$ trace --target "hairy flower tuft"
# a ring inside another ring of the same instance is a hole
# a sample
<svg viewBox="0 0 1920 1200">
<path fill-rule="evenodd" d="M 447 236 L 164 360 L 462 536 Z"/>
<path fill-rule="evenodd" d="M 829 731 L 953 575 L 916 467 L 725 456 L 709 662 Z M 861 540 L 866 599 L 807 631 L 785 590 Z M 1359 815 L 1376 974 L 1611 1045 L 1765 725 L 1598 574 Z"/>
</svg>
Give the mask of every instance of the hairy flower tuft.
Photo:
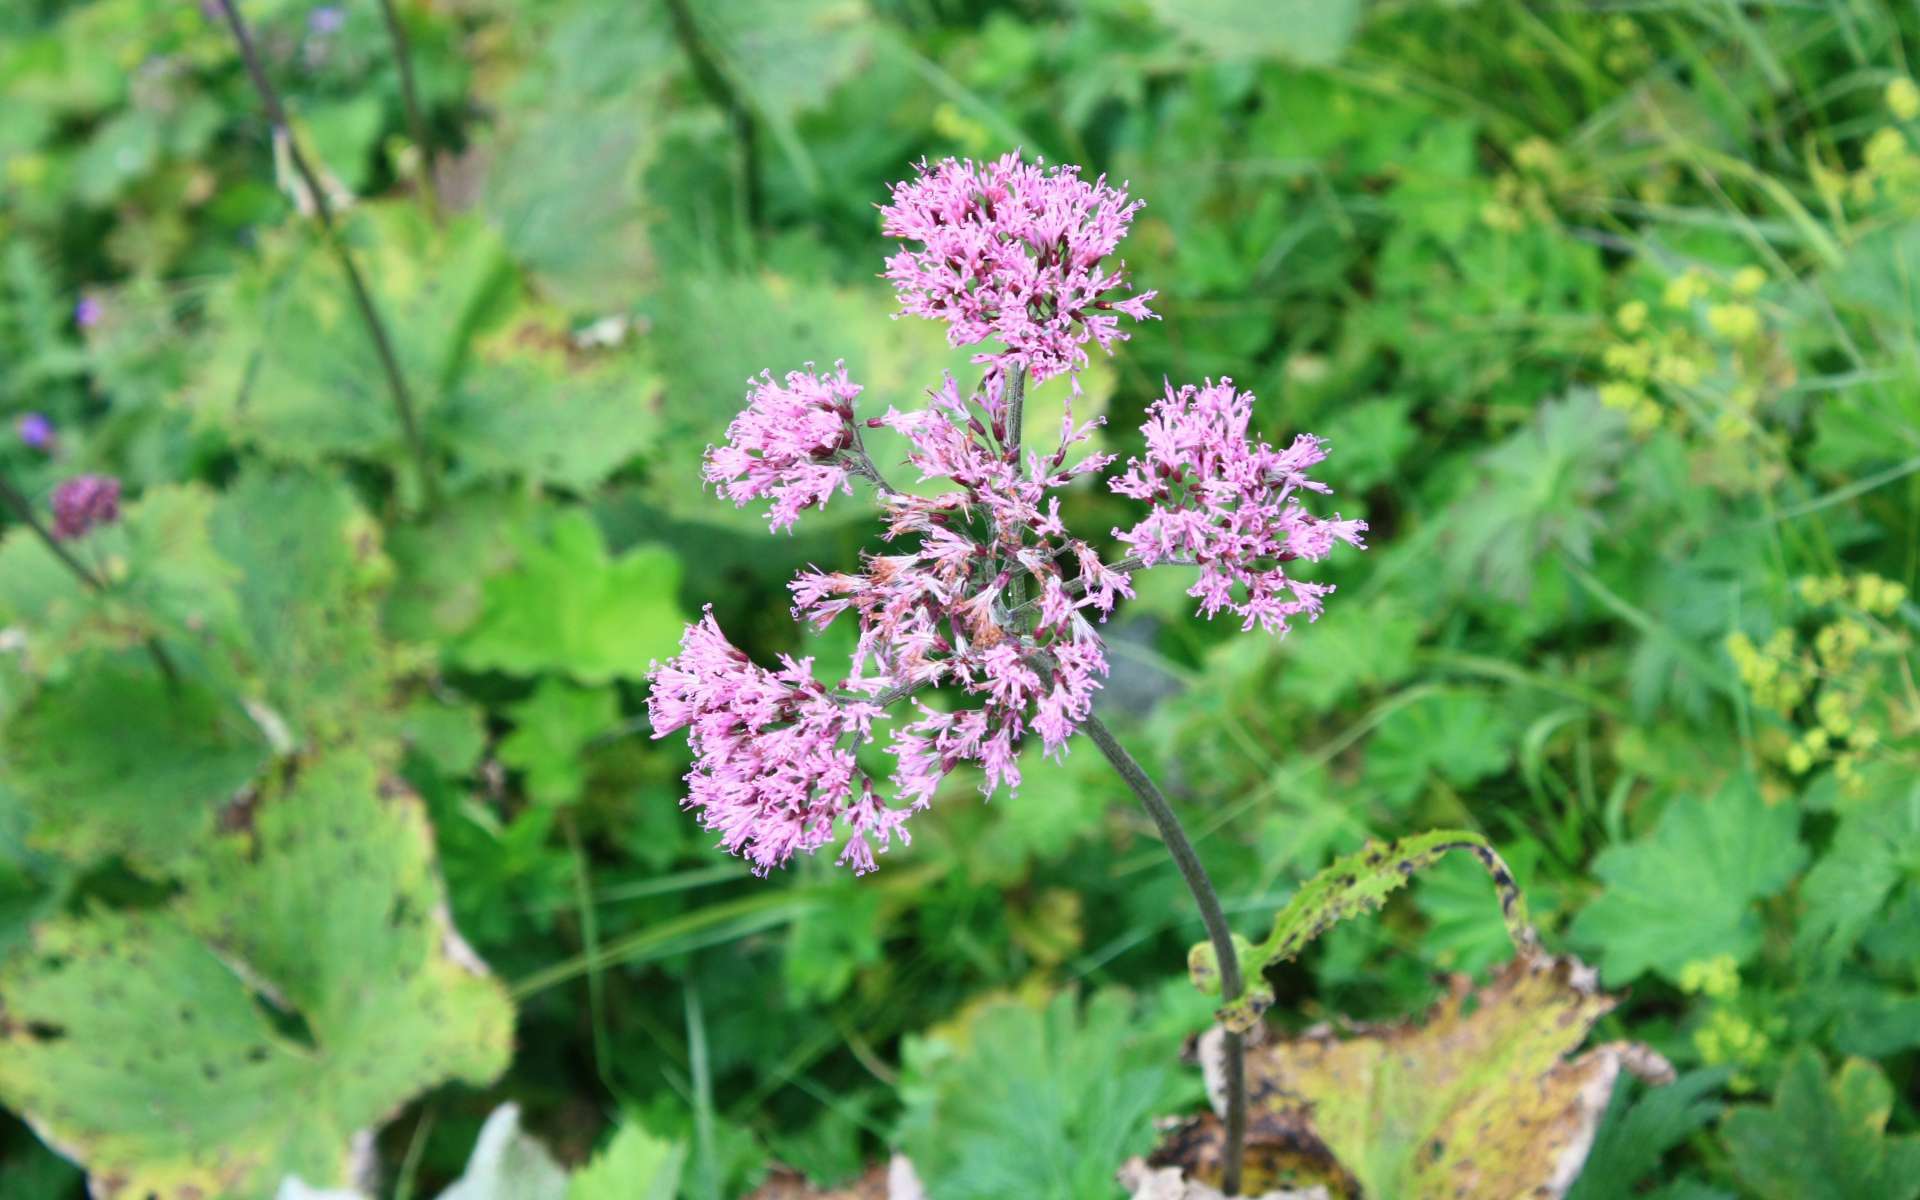
<svg viewBox="0 0 1920 1200">
<path fill-rule="evenodd" d="M 823 507 L 836 489 L 851 493 L 852 454 L 860 444 L 853 422 L 854 401 L 863 388 L 849 379 L 843 363 L 836 363 L 836 374 L 815 374 L 811 362 L 805 371 L 788 372 L 783 387 L 766 371 L 750 382 L 746 408 L 730 424 L 726 446 L 708 448 L 704 475 L 740 507 L 759 498 L 770 498 L 770 529 L 791 528 L 804 508 Z"/>
<path fill-rule="evenodd" d="M 1147 567 L 1166 561 L 1200 565 L 1201 575 L 1188 593 L 1200 600 L 1200 611 L 1210 618 L 1224 608 L 1244 618 L 1242 628 L 1286 632 L 1292 615 L 1316 619 L 1332 586 L 1293 579 L 1286 574 L 1287 561 L 1324 559 L 1339 540 L 1361 547 L 1365 521 L 1316 518 L 1300 504 L 1300 491 L 1328 492 L 1330 488 L 1308 477 L 1307 469 L 1327 457 L 1323 440 L 1303 434 L 1282 451 L 1248 434 L 1254 396 L 1236 391 L 1229 378 L 1201 387 L 1167 388 L 1164 397 L 1150 406 L 1145 426 L 1146 458 L 1129 460 L 1127 471 L 1109 483 L 1115 492 L 1153 505 L 1151 513 L 1130 530 L 1113 532 Z"/>
<path fill-rule="evenodd" d="M 114 477 L 88 474 L 71 477 L 56 486 L 52 499 L 54 536 L 65 541 L 80 538 L 95 528 L 118 521 L 120 514 L 121 483 Z"/>
<path fill-rule="evenodd" d="M 1137 321 L 1156 316 L 1146 306 L 1156 292 L 1129 293 L 1123 265 L 1105 266 L 1141 205 L 1101 177 L 1090 184 L 1079 177 L 1079 167 L 1026 163 L 1015 153 L 986 164 L 948 158 L 930 168 L 923 159 L 913 180 L 892 185 L 892 202 L 882 207 L 884 234 L 920 246 L 902 250 L 887 259 L 885 277 L 895 286 L 903 312 L 949 322 L 948 342 L 957 348 L 996 337 L 1005 351 L 979 353 L 974 361 L 1028 370 L 1034 383 L 1086 367 L 1088 341 L 1111 353 L 1112 342 L 1128 338 L 1118 319 L 1123 315 Z"/>
<path fill-rule="evenodd" d="M 812 853 L 835 839 L 842 819 L 853 832 L 839 859 L 861 874 L 874 868 L 874 850 L 884 851 L 894 835 L 908 841 L 903 825 L 909 813 L 881 805 L 872 782 L 858 769 L 854 750 L 872 740 L 872 723 L 883 709 L 863 698 L 834 694 L 811 677 L 812 660 L 783 657 L 776 672 L 758 666 L 728 641 L 707 607 L 700 621 L 686 626 L 679 656 L 651 667 L 648 709 L 655 739 L 686 728 L 696 760 L 685 778 L 689 791 L 682 805 L 696 812 L 703 826 L 720 834 L 722 847 L 749 860 L 758 875 L 786 864 L 795 853 Z"/>
</svg>

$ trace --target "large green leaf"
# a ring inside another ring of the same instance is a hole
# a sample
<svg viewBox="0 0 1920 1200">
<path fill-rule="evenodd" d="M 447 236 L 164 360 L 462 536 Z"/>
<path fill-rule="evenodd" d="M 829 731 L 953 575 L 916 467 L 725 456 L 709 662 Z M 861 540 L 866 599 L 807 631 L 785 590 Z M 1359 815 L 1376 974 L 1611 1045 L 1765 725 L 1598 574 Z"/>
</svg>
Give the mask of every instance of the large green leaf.
<svg viewBox="0 0 1920 1200">
<path fill-rule="evenodd" d="M 1727 954 L 1743 962 L 1759 949 L 1762 932 L 1755 902 L 1780 890 L 1801 870 L 1808 854 L 1798 838 L 1798 812 L 1789 804 L 1768 804 L 1748 783 L 1735 780 L 1710 799 L 1674 797 L 1651 834 L 1634 842 L 1610 847 L 1595 858 L 1592 869 L 1606 888 L 1573 922 L 1573 936 L 1600 949 L 1602 969 L 1610 984 L 1621 985 L 1652 969 L 1675 981 L 1686 964 Z"/>
<path fill-rule="evenodd" d="M 339 264 L 320 241 L 300 228 L 271 239 L 261 260 L 233 278 L 211 301 L 213 327 L 222 330 L 190 392 L 201 418 L 278 459 L 313 463 L 339 454 L 397 461 L 405 451 L 403 427 L 381 359 Z M 497 236 L 476 219 L 462 219 L 438 230 L 411 202 L 355 207 L 344 230 L 392 345 L 419 419 L 430 431 L 446 394 L 457 378 L 472 337 L 512 296 L 512 275 Z"/>
<path fill-rule="evenodd" d="M 255 471 L 244 476 L 222 499 L 213 521 L 214 545 L 240 570 L 240 621 L 235 646 L 240 669 L 250 687 L 301 739 L 329 739 L 369 727 L 386 705 L 394 654 L 379 635 L 379 604 L 392 570 L 381 551 L 380 531 L 342 482 L 297 472 L 276 475 Z"/>
<path fill-rule="evenodd" d="M 1517 733 L 1508 717 L 1483 693 L 1464 689 L 1451 689 L 1422 697 L 1390 711 L 1367 744 L 1365 778 L 1387 803 L 1402 807 L 1416 798 L 1433 773 L 1457 787 L 1468 787 L 1507 768 Z M 1392 630 L 1376 631 L 1377 637 L 1392 637 Z"/>
<path fill-rule="evenodd" d="M 539 313 L 525 311 L 476 348 L 476 360 L 450 398 L 440 423 L 442 438 L 457 450 L 461 473 L 524 479 L 585 492 L 652 443 L 658 428 L 659 382 L 632 351 L 597 349 L 577 344 L 559 323 Z"/>
<path fill-rule="evenodd" d="M 933 1195 L 948 1200 L 995 1200 L 1013 1195 L 1043 1200 L 1093 1200 L 1111 1195 L 1113 1169 L 1127 1154 L 1141 1152 L 1151 1141 L 1151 1120 L 1170 1082 L 1171 1043 L 1150 1037 L 1135 1019 L 1134 1003 L 1119 993 L 1102 993 L 1081 1008 L 1075 996 L 1063 994 L 1041 1009 L 1006 1001 L 990 1003 L 971 1014 L 963 1025 L 907 1040 L 901 1089 L 905 1108 L 897 1139 Z"/>
<path fill-rule="evenodd" d="M 1903 770 L 1871 773 L 1875 785 L 1866 795 L 1847 804 L 1830 847 L 1803 879 L 1799 893 L 1807 911 L 1798 932 L 1799 949 L 1808 954 L 1821 972 L 1830 975 L 1873 924 L 1897 885 L 1920 876 L 1920 783 Z"/>
<path fill-rule="evenodd" d="M 182 894 L 162 908 L 64 918 L 37 929 L 33 947 L 0 969 L 0 1099 L 25 1115 L 48 1142 L 87 1166 L 99 1186 L 135 1195 L 241 1197 L 267 1196 L 288 1173 L 328 1188 L 345 1183 L 352 1134 L 377 1123 L 419 1090 L 453 1078 L 484 1086 L 505 1066 L 511 1042 L 512 1006 L 448 923 L 427 823 L 419 802 L 363 755 L 348 752 L 305 764 L 290 783 L 270 789 L 250 813 L 251 825 L 217 840 L 182 869 Z"/>
<path fill-rule="evenodd" d="M 266 739 L 239 705 L 192 674 L 170 682 L 149 657 L 137 650 L 96 654 L 77 660 L 72 675 L 47 685 L 0 730 L 0 761 L 27 817 L 29 841 L 80 863 L 120 854 L 144 870 L 160 871 L 198 846 L 213 830 L 216 813 L 250 783 L 269 754 Z"/>
<path fill-rule="evenodd" d="M 1895 1092 L 1880 1067 L 1864 1060 L 1848 1059 L 1829 1079 L 1817 1053 L 1804 1049 L 1789 1059 L 1771 1105 L 1743 1107 L 1729 1114 L 1721 1128 L 1735 1171 L 1755 1196 L 1765 1200 L 1913 1200 L 1920 1195 L 1920 1137 L 1887 1135 L 1886 1128 Z"/>
<path fill-rule="evenodd" d="M 584 753 L 593 739 L 613 728 L 619 717 L 618 699 L 610 687 L 581 687 L 563 679 L 544 679 L 532 696 L 510 710 L 515 727 L 513 732 L 501 741 L 497 752 L 502 763 L 525 772 L 527 796 L 539 803 L 564 803 L 577 797 L 585 784 Z"/>
<path fill-rule="evenodd" d="M 675 595 L 680 577 L 680 562 L 668 551 L 647 547 L 635 548 L 616 560 L 609 557 L 599 531 L 589 514 L 575 510 L 556 518 L 543 541 L 524 540 L 518 567 L 487 582 L 482 616 L 454 653 L 467 668 L 525 675 L 559 671 L 587 684 L 645 677 L 652 660 L 672 654 L 685 623 Z"/>
</svg>

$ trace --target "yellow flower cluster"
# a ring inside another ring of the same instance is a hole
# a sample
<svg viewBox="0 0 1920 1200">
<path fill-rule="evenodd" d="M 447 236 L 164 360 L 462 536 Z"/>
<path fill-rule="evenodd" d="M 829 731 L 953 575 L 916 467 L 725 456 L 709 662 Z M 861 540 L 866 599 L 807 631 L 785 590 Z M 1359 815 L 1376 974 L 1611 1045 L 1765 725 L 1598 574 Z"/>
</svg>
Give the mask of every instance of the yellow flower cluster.
<svg viewBox="0 0 1920 1200">
<path fill-rule="evenodd" d="M 1715 1007 L 1702 1025 L 1693 1032 L 1694 1046 L 1707 1065 L 1729 1063 L 1754 1068 L 1764 1062 L 1773 1046 L 1773 1038 L 1757 1024 L 1729 1007 Z M 1737 1092 L 1753 1091 L 1756 1086 L 1755 1079 L 1744 1070 L 1730 1077 L 1728 1087 Z"/>
<path fill-rule="evenodd" d="M 1740 986 L 1738 963 L 1731 954 L 1722 953 L 1711 958 L 1687 963 L 1680 972 L 1679 983 L 1682 990 L 1690 994 L 1701 994 L 1714 999 L 1724 999 L 1737 993 Z"/>
<path fill-rule="evenodd" d="M 1896 125 L 1883 126 L 1869 136 L 1861 151 L 1861 167 L 1850 172 L 1817 164 L 1812 168 L 1813 183 L 1830 207 L 1838 210 L 1845 201 L 1864 206 L 1878 197 L 1899 197 L 1911 194 L 1920 178 L 1920 161 L 1905 131 Z M 1884 103 L 1895 122 L 1908 123 L 1920 116 L 1920 85 L 1902 75 L 1888 83 L 1883 94 Z"/>
<path fill-rule="evenodd" d="M 1495 196 L 1481 207 L 1481 220 L 1491 228 L 1510 233 L 1519 232 L 1531 223 L 1552 223 L 1554 210 L 1550 197 L 1565 186 L 1570 177 L 1561 153 L 1550 141 L 1532 136 L 1513 147 L 1511 154 L 1514 170 L 1499 173 L 1494 182 Z"/>
<path fill-rule="evenodd" d="M 1597 390 L 1602 403 L 1626 414 L 1632 431 L 1644 436 L 1667 424 L 1682 435 L 1697 427 L 1711 434 L 1706 447 L 1725 460 L 1709 475 L 1746 488 L 1762 482 L 1769 456 L 1752 453 L 1754 441 L 1762 435 L 1756 415 L 1763 399 L 1792 379 L 1795 370 L 1771 331 L 1768 316 L 1755 300 L 1770 281 L 1765 269 L 1749 264 L 1723 277 L 1692 268 L 1667 280 L 1656 307 L 1643 299 L 1630 300 L 1614 312 L 1613 325 L 1618 337 L 1604 348 L 1601 361 L 1607 376 Z"/>
<path fill-rule="evenodd" d="M 1859 787 L 1861 762 L 1886 738 L 1887 667 L 1903 662 L 1911 641 L 1880 623 L 1906 602 L 1907 588 L 1870 572 L 1852 576 L 1809 576 L 1797 581 L 1798 596 L 1809 608 L 1834 610 L 1804 645 L 1793 627 L 1777 628 L 1762 645 L 1741 631 L 1728 636 L 1725 647 L 1754 703 L 1790 722 L 1788 732 L 1771 738 L 1766 747 L 1791 774 L 1803 776 L 1819 764 L 1830 763 L 1839 782 L 1850 790 Z"/>
</svg>

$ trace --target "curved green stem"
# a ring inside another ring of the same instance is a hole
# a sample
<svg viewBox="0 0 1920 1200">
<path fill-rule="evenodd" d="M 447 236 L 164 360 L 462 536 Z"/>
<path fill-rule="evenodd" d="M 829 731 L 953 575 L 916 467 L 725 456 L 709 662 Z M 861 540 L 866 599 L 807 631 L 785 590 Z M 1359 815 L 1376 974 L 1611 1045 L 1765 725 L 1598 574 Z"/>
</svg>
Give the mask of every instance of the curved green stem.
<svg viewBox="0 0 1920 1200">
<path fill-rule="evenodd" d="M 1218 961 L 1223 1002 L 1238 1000 L 1244 988 L 1238 957 L 1218 896 L 1189 839 L 1163 794 L 1097 716 L 1089 715 L 1082 727 L 1148 811 L 1196 903 Z M 1247 1119 L 1247 1096 L 1245 1078 L 1245 1046 L 1243 1034 L 1224 1030 L 1227 1151 L 1221 1190 L 1229 1197 L 1239 1194 Z"/>
</svg>

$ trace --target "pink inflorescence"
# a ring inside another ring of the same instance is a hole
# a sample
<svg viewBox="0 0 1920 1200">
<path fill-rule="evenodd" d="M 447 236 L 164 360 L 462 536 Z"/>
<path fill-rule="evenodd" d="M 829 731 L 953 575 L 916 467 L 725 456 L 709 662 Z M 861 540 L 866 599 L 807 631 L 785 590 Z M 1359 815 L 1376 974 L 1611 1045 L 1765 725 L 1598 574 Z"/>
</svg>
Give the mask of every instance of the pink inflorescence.
<svg viewBox="0 0 1920 1200">
<path fill-rule="evenodd" d="M 1130 530 L 1113 532 L 1146 567 L 1167 561 L 1200 565 L 1200 577 L 1188 592 L 1200 600 L 1200 611 L 1210 618 L 1224 608 L 1243 618 L 1243 629 L 1287 630 L 1289 617 L 1303 614 L 1315 620 L 1331 586 L 1289 578 L 1284 567 L 1288 561 L 1323 559 L 1337 540 L 1361 547 L 1365 521 L 1317 518 L 1300 504 L 1300 491 L 1328 492 L 1330 488 L 1309 478 L 1306 470 L 1327 457 L 1323 440 L 1303 433 L 1282 451 L 1249 434 L 1253 395 L 1236 391 L 1229 378 L 1203 387 L 1171 388 L 1150 407 L 1143 433 L 1147 444 L 1146 458 L 1130 460 L 1126 472 L 1109 482 L 1115 492 L 1152 505 L 1150 514 Z"/>
<path fill-rule="evenodd" d="M 770 498 L 770 529 L 791 528 L 806 507 L 824 507 L 836 488 L 851 494 L 849 456 L 860 444 L 853 421 L 854 403 L 862 388 L 850 381 L 843 363 L 836 363 L 836 374 L 814 374 L 811 362 L 805 371 L 789 372 L 782 387 L 768 371 L 750 382 L 746 407 L 730 424 L 726 446 L 708 448 L 704 476 L 739 506 L 760 498 Z"/>
<path fill-rule="evenodd" d="M 1044 171 L 1010 156 L 984 168 L 949 162 L 894 190 L 888 232 L 921 238 L 953 274 L 943 298 L 926 278 L 940 276 L 925 254 L 902 254 L 888 264 L 908 309 L 951 320 L 957 345 L 997 334 L 1007 346 L 970 390 L 948 375 L 923 407 L 855 420 L 859 388 L 845 373 L 758 378 L 725 446 L 709 450 L 706 475 L 737 503 L 768 498 L 776 531 L 859 475 L 873 481 L 884 509 L 886 552 L 866 554 L 857 572 L 802 571 L 791 584 L 794 618 L 817 631 L 846 616 L 857 624 L 849 673 L 833 687 L 815 681 L 810 658 L 761 669 L 725 639 L 710 611 L 687 629 L 679 656 L 653 667 L 649 710 L 656 738 L 687 728 L 695 755 L 685 805 L 761 873 L 851 833 L 839 860 L 864 874 L 956 768 L 979 767 L 984 794 L 1020 786 L 1019 752 L 1029 736 L 1057 756 L 1088 717 L 1109 663 L 1095 628 L 1132 589 L 1131 570 L 1161 562 L 1199 563 L 1203 575 L 1193 591 L 1209 616 L 1223 607 L 1284 634 L 1288 615 L 1315 614 L 1330 587 L 1287 578 L 1283 562 L 1324 557 L 1336 540 L 1358 544 L 1363 523 L 1308 515 L 1296 493 L 1327 490 L 1304 473 L 1325 455 L 1319 440 L 1304 436 L 1283 452 L 1249 438 L 1251 398 L 1222 383 L 1169 393 L 1151 409 L 1146 460 L 1134 460 L 1113 489 L 1153 505 L 1150 516 L 1120 538 L 1134 554 L 1113 563 L 1063 525 L 1059 489 L 1111 465 L 1114 456 L 1083 450 L 1098 422 L 1076 423 L 1067 404 L 1056 441 L 1044 451 L 1022 452 L 1018 420 L 1023 386 L 1084 364 L 1087 339 L 1106 347 L 1117 334 L 1112 312 L 1144 317 L 1147 294 L 1101 306 L 1093 302 L 1123 285 L 1098 264 L 1116 245 L 1135 207 L 1103 183 L 1082 184 L 1073 168 Z M 861 444 L 860 429 L 883 427 L 906 439 L 906 462 L 933 495 L 908 494 L 887 484 Z M 867 765 L 858 756 L 891 706 L 938 688 L 954 702 L 936 707 L 921 699 Z M 888 758 L 895 808 L 883 801 L 871 764 Z"/>
<path fill-rule="evenodd" d="M 1005 351 L 977 354 L 975 362 L 1026 367 L 1035 383 L 1085 367 L 1089 340 L 1110 353 L 1113 341 L 1127 339 L 1118 317 L 1144 320 L 1155 316 L 1146 305 L 1157 293 L 1129 294 L 1123 264 L 1108 268 L 1103 260 L 1114 251 L 1141 205 L 1101 178 L 1088 184 L 1073 166 L 1046 167 L 1009 154 L 989 164 L 947 159 L 932 167 L 920 162 L 915 179 L 892 185 L 892 202 L 882 208 L 884 234 L 920 245 L 900 251 L 887 259 L 885 277 L 895 286 L 903 312 L 949 322 L 948 341 L 957 348 L 996 337 Z"/>
<path fill-rule="evenodd" d="M 54 536 L 63 540 L 79 539 L 94 528 L 118 521 L 120 513 L 121 483 L 114 477 L 88 474 L 72 477 L 56 486 L 52 499 Z"/>
</svg>

